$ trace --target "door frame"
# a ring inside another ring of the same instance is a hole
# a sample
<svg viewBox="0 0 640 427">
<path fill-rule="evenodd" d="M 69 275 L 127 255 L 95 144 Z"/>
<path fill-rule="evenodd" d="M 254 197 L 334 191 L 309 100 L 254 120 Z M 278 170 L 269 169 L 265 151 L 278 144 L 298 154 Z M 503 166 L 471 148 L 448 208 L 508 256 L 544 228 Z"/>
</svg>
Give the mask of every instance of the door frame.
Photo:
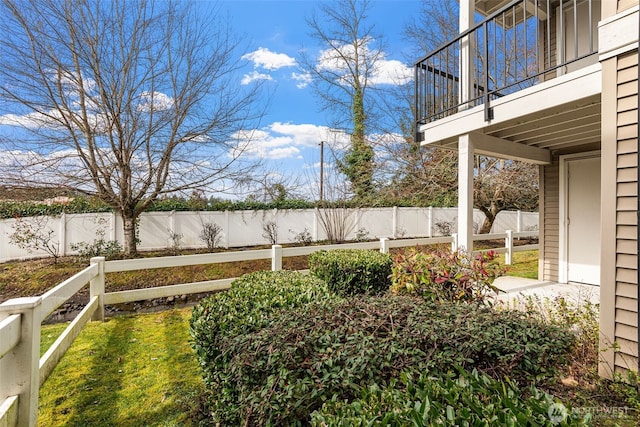
<svg viewBox="0 0 640 427">
<path fill-rule="evenodd" d="M 558 279 L 559 283 L 568 283 L 568 227 L 568 162 L 582 159 L 601 158 L 601 150 L 565 155 L 559 156 L 559 225 L 558 270 Z M 601 188 L 601 200 L 602 198 L 602 186 Z"/>
</svg>

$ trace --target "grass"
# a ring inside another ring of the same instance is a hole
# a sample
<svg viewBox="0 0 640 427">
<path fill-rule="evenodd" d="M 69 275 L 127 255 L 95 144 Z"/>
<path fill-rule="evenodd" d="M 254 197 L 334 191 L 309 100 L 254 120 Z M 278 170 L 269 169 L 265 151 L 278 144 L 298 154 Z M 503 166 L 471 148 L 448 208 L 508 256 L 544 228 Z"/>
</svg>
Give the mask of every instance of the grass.
<svg viewBox="0 0 640 427">
<path fill-rule="evenodd" d="M 176 309 L 150 314 L 112 317 L 105 323 L 93 322 L 88 324 L 40 390 L 39 415 L 39 424 L 47 426 L 181 426 L 193 424 L 199 417 L 200 399 L 203 389 L 200 372 L 195 355 L 189 345 L 189 320 L 192 309 Z M 42 348 L 44 352 L 67 325 L 44 325 L 42 332 Z"/>
<path fill-rule="evenodd" d="M 517 252 L 513 253 L 512 265 L 506 266 L 507 270 L 507 275 L 533 279 L 538 279 L 538 250 L 533 250 L 529 251 Z M 500 263 L 504 266 L 504 254 L 501 254 L 499 258 Z"/>
</svg>

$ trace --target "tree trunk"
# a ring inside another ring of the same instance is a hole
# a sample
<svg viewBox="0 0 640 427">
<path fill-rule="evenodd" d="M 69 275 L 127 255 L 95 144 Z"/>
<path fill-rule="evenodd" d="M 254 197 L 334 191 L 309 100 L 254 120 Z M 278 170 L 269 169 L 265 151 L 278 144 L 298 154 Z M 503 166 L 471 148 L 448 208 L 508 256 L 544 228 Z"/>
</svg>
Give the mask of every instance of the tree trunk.
<svg viewBox="0 0 640 427">
<path fill-rule="evenodd" d="M 488 234 L 490 231 L 495 220 L 495 216 L 484 214 L 486 215 L 481 228 L 480 229 L 479 234 Z"/>
<path fill-rule="evenodd" d="M 492 227 L 497 215 L 500 211 L 494 205 L 490 209 L 479 207 L 480 210 L 485 214 L 485 218 L 483 222 L 482 226 L 479 231 L 479 234 L 486 234 L 490 233 Z"/>
<path fill-rule="evenodd" d="M 123 219 L 124 241 L 124 252 L 126 256 L 133 256 L 137 254 L 136 222 L 136 217 L 132 215 L 127 215 L 123 213 Z"/>
</svg>

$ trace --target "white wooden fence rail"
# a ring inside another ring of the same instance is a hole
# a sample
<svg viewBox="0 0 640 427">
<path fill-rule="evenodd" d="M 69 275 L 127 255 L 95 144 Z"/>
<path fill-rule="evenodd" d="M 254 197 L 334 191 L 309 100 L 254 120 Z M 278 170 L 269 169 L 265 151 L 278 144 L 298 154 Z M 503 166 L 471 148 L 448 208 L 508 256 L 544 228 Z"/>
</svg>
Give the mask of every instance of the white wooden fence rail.
<svg viewBox="0 0 640 427">
<path fill-rule="evenodd" d="M 379 241 L 346 244 L 282 248 L 279 244 L 268 249 L 128 260 L 107 261 L 102 257 L 92 258 L 90 266 L 61 283 L 41 296 L 12 299 L 0 304 L 0 427 L 22 426 L 31 427 L 37 425 L 38 391 L 89 320 L 104 320 L 104 305 L 179 295 L 228 289 L 234 278 L 116 292 L 105 292 L 105 273 L 159 268 L 264 259 L 272 259 L 272 270 L 281 270 L 283 257 L 307 255 L 319 250 L 346 249 L 377 249 L 386 253 L 392 248 L 420 245 L 449 244 L 456 250 L 457 235 L 443 237 L 393 240 L 383 238 Z M 88 284 L 90 288 L 90 301 L 45 353 L 40 357 L 40 334 L 42 321 L 72 296 Z M 474 240 L 498 239 L 505 238 L 505 247 L 497 250 L 507 254 L 506 262 L 510 264 L 512 252 L 535 249 L 539 245 L 513 246 L 513 238 L 537 236 L 537 232 L 507 233 L 476 236 Z"/>
</svg>

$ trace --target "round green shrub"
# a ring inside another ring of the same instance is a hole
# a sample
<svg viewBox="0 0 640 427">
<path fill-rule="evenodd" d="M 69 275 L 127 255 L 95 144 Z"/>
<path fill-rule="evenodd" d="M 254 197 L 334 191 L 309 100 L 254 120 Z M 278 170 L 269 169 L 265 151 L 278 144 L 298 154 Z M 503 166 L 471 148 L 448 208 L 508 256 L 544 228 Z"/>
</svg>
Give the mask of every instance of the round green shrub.
<svg viewBox="0 0 640 427">
<path fill-rule="evenodd" d="M 389 278 L 393 261 L 391 255 L 370 250 L 348 249 L 341 249 L 328 251 L 322 250 L 310 254 L 308 260 L 310 273 L 327 282 L 330 290 L 335 293 L 345 296 L 350 296 L 358 294 L 367 294 L 372 295 L 384 293 L 389 289 L 391 282 Z"/>
<path fill-rule="evenodd" d="M 194 308 L 190 324 L 192 344 L 202 368 L 205 384 L 211 392 L 210 403 L 215 419 L 220 419 L 223 425 L 238 425 L 234 414 L 238 412 L 238 395 L 234 381 L 232 360 L 235 356 L 232 343 L 239 337 L 244 336 L 268 326 L 272 321 L 272 316 L 278 318 L 277 312 L 285 308 L 295 311 L 310 303 L 335 297 L 328 291 L 327 284 L 318 278 L 297 272 L 287 271 L 271 272 L 267 271 L 248 274 L 234 281 L 228 291 L 215 294 L 204 300 Z"/>
<path fill-rule="evenodd" d="M 423 299 L 407 296 L 387 295 L 344 300 L 326 300 L 279 311 L 263 322 L 263 328 L 246 329 L 237 335 L 227 336 L 221 340 L 220 351 L 224 356 L 224 363 L 216 363 L 215 381 L 206 381 L 211 390 L 214 421 L 224 425 L 308 425 L 311 413 L 331 399 L 350 402 L 360 397 L 363 387 L 375 384 L 383 388 L 404 373 L 418 375 L 422 372 L 447 372 L 455 367 L 478 370 L 497 376 L 506 375 L 517 380 L 527 380 L 551 373 L 558 364 L 563 363 L 573 341 L 571 334 L 557 327 L 536 322 L 521 312 L 496 312 L 486 306 L 425 303 Z"/>
</svg>

